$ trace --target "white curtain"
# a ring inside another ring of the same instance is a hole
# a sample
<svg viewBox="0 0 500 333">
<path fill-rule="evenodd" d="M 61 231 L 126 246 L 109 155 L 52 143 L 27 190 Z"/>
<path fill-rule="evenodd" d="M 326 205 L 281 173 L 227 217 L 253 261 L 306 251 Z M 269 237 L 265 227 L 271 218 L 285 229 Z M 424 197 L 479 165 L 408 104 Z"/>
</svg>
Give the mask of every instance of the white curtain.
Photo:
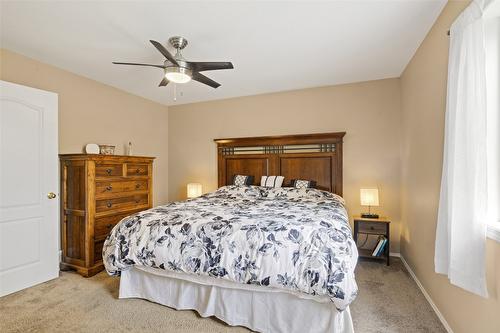
<svg viewBox="0 0 500 333">
<path fill-rule="evenodd" d="M 486 81 L 483 12 L 486 1 L 474 0 L 451 25 L 450 38 L 444 155 L 435 249 L 435 269 L 437 273 L 446 274 L 452 284 L 484 297 L 488 297 L 486 285 L 485 268 L 485 249 L 487 225 L 487 138 Z"/>
</svg>

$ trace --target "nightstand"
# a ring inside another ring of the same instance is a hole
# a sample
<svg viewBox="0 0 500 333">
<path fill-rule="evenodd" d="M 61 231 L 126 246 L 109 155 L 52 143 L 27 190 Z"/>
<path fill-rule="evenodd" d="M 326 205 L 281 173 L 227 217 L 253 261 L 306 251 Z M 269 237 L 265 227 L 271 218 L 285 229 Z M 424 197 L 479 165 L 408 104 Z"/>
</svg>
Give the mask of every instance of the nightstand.
<svg viewBox="0 0 500 333">
<path fill-rule="evenodd" d="M 358 248 L 359 257 L 363 258 L 367 258 L 377 260 L 385 261 L 388 266 L 390 263 L 389 255 L 390 245 L 390 221 L 386 218 L 381 217 L 377 219 L 367 218 L 362 218 L 359 216 L 354 216 L 354 234 L 353 236 L 357 246 L 358 246 L 358 235 L 365 235 L 367 238 L 370 235 L 374 235 L 385 236 L 387 239 L 387 243 L 383 251 L 383 254 L 379 256 L 373 256 L 372 253 L 374 249 Z"/>
</svg>

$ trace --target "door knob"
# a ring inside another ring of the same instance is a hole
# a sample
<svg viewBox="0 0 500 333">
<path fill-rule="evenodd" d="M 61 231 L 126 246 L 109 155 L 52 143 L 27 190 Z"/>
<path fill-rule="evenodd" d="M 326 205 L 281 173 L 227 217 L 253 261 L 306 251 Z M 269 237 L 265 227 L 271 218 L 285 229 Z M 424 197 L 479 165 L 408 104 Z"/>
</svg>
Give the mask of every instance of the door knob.
<svg viewBox="0 0 500 333">
<path fill-rule="evenodd" d="M 53 199 L 56 198 L 56 194 L 52 192 L 49 192 L 47 195 L 47 196 L 49 199 Z"/>
</svg>

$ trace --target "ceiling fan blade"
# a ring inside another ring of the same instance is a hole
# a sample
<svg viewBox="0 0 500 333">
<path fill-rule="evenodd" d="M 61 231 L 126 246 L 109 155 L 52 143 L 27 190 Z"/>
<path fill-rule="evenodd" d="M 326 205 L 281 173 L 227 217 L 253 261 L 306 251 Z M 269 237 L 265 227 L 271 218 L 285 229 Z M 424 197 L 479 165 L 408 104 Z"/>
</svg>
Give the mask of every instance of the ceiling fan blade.
<svg viewBox="0 0 500 333">
<path fill-rule="evenodd" d="M 156 41 L 152 40 L 149 41 L 158 49 L 158 51 L 161 53 L 165 56 L 165 58 L 175 65 L 178 66 L 180 66 L 172 55 L 163 45 Z"/>
<path fill-rule="evenodd" d="M 220 84 L 213 80 L 207 77 L 202 74 L 197 72 L 193 72 L 192 77 L 192 79 L 199 82 L 210 86 L 214 88 L 218 88 L 220 85 Z"/>
<path fill-rule="evenodd" d="M 169 80 L 164 77 L 161 82 L 160 81 L 159 87 L 166 86 L 169 82 Z"/>
<path fill-rule="evenodd" d="M 228 69 L 232 69 L 234 68 L 231 62 L 189 62 L 190 66 L 191 65 L 193 70 L 199 72 L 204 71 L 217 70 Z"/>
<path fill-rule="evenodd" d="M 146 64 L 138 63 L 134 63 L 116 62 L 112 62 L 113 64 L 124 65 L 144 66 L 155 67 L 165 69 L 163 68 L 167 68 L 163 65 Z"/>
</svg>

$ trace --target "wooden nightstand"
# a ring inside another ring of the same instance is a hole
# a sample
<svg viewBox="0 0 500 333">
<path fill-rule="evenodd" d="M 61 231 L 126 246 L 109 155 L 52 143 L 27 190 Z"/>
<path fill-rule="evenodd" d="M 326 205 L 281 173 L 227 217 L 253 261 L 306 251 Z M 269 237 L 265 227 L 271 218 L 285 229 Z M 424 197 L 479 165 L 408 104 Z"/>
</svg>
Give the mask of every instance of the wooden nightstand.
<svg viewBox="0 0 500 333">
<path fill-rule="evenodd" d="M 383 254 L 379 256 L 372 256 L 373 249 L 367 249 L 358 247 L 359 257 L 385 261 L 388 266 L 390 263 L 389 255 L 390 247 L 390 221 L 386 218 L 381 217 L 377 219 L 366 218 L 362 218 L 359 216 L 354 216 L 354 234 L 353 236 L 357 246 L 358 246 L 358 235 L 361 234 L 369 236 L 370 235 L 379 235 L 387 237 L 387 243 L 383 251 Z"/>
</svg>

